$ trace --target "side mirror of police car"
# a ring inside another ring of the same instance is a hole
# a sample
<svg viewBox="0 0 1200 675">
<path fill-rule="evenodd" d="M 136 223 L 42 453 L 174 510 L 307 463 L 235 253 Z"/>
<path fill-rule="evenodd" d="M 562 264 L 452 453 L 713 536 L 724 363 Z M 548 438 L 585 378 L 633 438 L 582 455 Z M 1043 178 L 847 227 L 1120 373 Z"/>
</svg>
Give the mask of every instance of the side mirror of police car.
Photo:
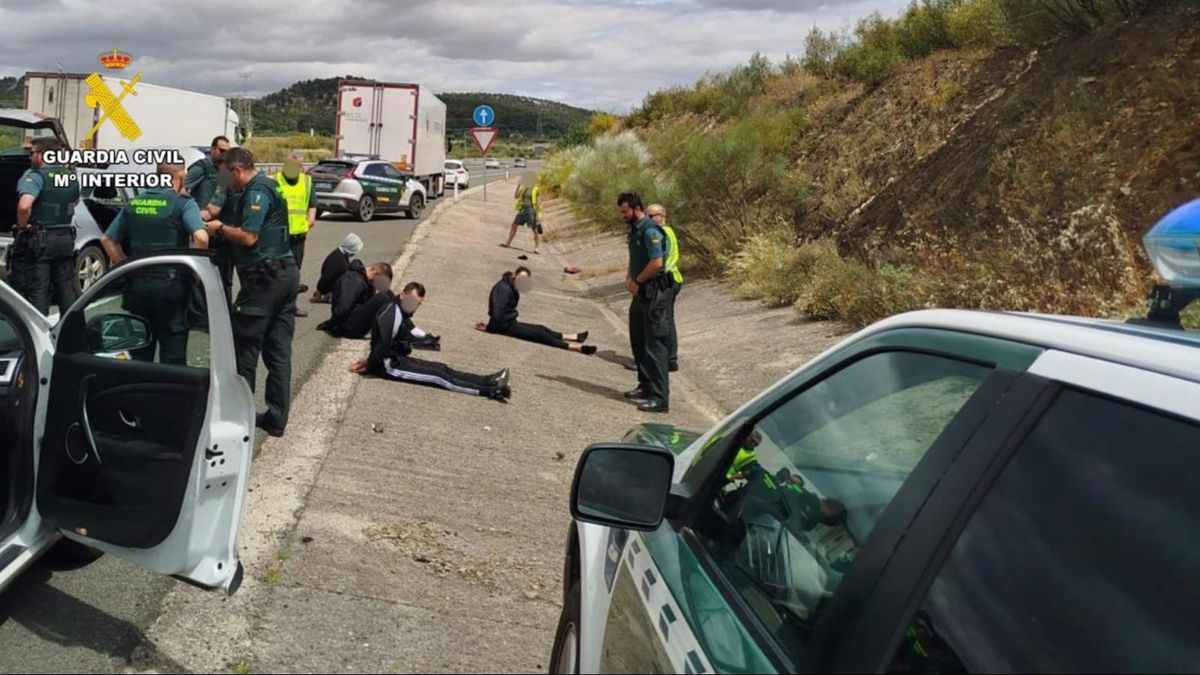
<svg viewBox="0 0 1200 675">
<path fill-rule="evenodd" d="M 110 313 L 95 316 L 88 320 L 86 327 L 88 350 L 95 355 L 113 355 L 125 352 L 135 352 L 149 348 L 153 344 L 152 333 L 149 323 L 140 317 L 121 313 Z"/>
<path fill-rule="evenodd" d="M 657 529 L 661 523 L 671 488 L 674 469 L 674 455 L 663 448 L 629 444 L 601 444 L 589 446 L 582 455 L 577 466 L 571 493 L 571 514 L 579 521 L 626 529 L 649 531 Z"/>
</svg>

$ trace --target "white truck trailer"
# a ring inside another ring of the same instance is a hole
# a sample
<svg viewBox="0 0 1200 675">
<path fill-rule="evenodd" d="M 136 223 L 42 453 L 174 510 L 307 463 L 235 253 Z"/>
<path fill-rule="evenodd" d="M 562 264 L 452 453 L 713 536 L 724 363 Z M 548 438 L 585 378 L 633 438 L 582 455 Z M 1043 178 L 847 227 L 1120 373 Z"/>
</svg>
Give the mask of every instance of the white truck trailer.
<svg viewBox="0 0 1200 675">
<path fill-rule="evenodd" d="M 431 198 L 443 195 L 446 152 L 446 105 L 423 85 L 366 81 L 344 80 L 339 82 L 335 131 L 335 157 L 358 159 L 376 159 L 390 162 L 422 184 Z"/>
<path fill-rule="evenodd" d="M 101 124 L 91 141 L 84 142 L 84 137 L 104 112 L 98 107 L 89 107 L 86 99 L 89 92 L 85 74 L 31 72 L 26 74 L 25 109 L 56 118 L 60 121 L 72 148 L 123 149 L 179 146 L 208 147 L 215 136 L 224 135 L 235 145 L 242 140 L 239 117 L 225 98 L 140 82 L 134 88 L 135 94 L 126 95 L 120 103 L 141 130 L 141 136 L 132 141 L 128 140 L 110 123 Z M 130 74 L 122 77 L 104 76 L 103 80 L 115 96 L 122 92 L 121 81 L 132 78 Z"/>
</svg>

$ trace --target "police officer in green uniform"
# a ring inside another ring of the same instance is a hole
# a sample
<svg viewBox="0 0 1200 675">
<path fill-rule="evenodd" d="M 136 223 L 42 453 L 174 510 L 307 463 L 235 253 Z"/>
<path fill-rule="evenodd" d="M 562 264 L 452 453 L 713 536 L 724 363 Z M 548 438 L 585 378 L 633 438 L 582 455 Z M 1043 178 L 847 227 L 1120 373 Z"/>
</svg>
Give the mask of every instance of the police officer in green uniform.
<svg viewBox="0 0 1200 675">
<path fill-rule="evenodd" d="M 238 227 L 213 221 L 206 225 L 209 233 L 221 236 L 234 245 L 233 256 L 240 284 L 239 294 L 231 307 L 238 372 L 254 388 L 260 353 L 268 371 L 266 397 L 267 411 L 257 417 L 257 425 L 273 436 L 283 436 L 288 420 L 291 386 L 291 350 L 295 324 L 296 299 L 299 283 L 299 273 L 289 245 L 287 204 L 276 182 L 256 170 L 254 156 L 248 149 L 238 147 L 224 153 L 223 166 L 232 176 L 231 190 L 241 193 L 238 208 Z"/>
<path fill-rule="evenodd" d="M 55 138 L 38 138 L 33 140 L 31 150 L 31 168 L 25 172 L 18 183 L 17 229 L 11 251 L 10 280 L 14 288 L 44 315 L 49 312 L 51 295 L 62 313 L 73 304 L 78 295 L 76 284 L 74 211 L 81 195 L 75 170 L 59 164 L 48 164 L 43 159 L 46 152 L 64 152 L 68 148 Z M 65 186 L 56 185 L 54 176 L 73 176 Z"/>
<path fill-rule="evenodd" d="M 184 167 L 179 164 L 159 164 L 157 172 L 171 177 L 173 186 L 147 189 L 132 199 L 118 214 L 100 240 L 113 265 L 125 260 L 124 244 L 133 256 L 184 248 L 190 245 L 196 248 L 207 248 L 208 238 L 196 201 L 183 193 L 185 180 Z M 179 271 L 170 269 L 152 269 L 132 275 L 123 303 L 125 309 L 144 318 L 150 323 L 153 341 L 158 344 L 159 362 L 165 364 L 186 365 L 188 329 L 187 318 L 187 303 L 192 286 Z M 147 353 L 152 360 L 154 352 L 152 348 Z"/>
<path fill-rule="evenodd" d="M 676 301 L 683 282 L 683 276 L 679 266 L 679 250 L 678 239 L 673 229 L 667 222 L 665 208 L 659 204 L 652 204 L 646 208 L 646 215 L 659 225 L 666 237 L 667 249 L 664 265 L 667 285 L 668 302 L 667 307 L 667 319 L 670 325 L 670 330 L 668 340 L 668 356 L 669 372 L 678 372 L 678 338 L 675 311 Z"/>
<path fill-rule="evenodd" d="M 221 159 L 230 146 L 228 138 L 224 136 L 217 136 L 212 140 L 209 156 L 200 159 L 188 167 L 185 183 L 186 189 L 198 206 L 202 220 L 206 222 L 215 219 L 225 220 L 221 216 L 224 205 L 228 197 L 226 186 L 222 184 L 220 171 Z M 213 236 L 210 242 L 210 249 L 214 251 L 214 261 L 221 273 L 222 279 L 225 284 L 227 296 L 231 295 L 233 273 L 232 248 L 222 239 Z"/>
<path fill-rule="evenodd" d="M 665 236 L 658 224 L 646 216 L 643 203 L 637 193 L 627 192 L 618 196 L 618 210 L 630 227 L 628 238 L 629 265 L 625 287 L 633 297 L 629 311 L 631 346 L 638 369 L 638 387 L 626 393 L 625 398 L 643 400 L 638 407 L 645 412 L 667 412 L 669 408 L 669 382 L 668 345 L 670 326 L 667 316 L 669 298 L 668 283 L 664 274 Z"/>
</svg>

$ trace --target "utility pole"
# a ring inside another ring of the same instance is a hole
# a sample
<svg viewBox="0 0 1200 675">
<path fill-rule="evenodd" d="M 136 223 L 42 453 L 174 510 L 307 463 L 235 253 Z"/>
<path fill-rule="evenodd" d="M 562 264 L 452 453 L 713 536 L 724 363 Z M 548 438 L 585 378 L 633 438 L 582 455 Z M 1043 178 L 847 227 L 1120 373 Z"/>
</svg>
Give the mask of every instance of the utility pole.
<svg viewBox="0 0 1200 675">
<path fill-rule="evenodd" d="M 249 83 L 252 73 L 249 69 L 238 74 L 241 85 L 240 97 L 241 109 L 239 113 L 244 131 L 244 134 L 247 139 L 253 137 L 253 127 L 252 104 L 249 94 Z"/>
</svg>

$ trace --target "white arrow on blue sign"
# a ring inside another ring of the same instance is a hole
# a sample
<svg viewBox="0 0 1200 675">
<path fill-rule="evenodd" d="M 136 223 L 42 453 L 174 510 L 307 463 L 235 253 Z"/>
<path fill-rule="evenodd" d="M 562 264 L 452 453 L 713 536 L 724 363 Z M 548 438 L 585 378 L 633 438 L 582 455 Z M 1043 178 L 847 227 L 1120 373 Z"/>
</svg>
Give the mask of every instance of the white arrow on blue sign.
<svg viewBox="0 0 1200 675">
<path fill-rule="evenodd" d="M 491 106 L 487 105 L 480 105 L 473 111 L 473 119 L 476 125 L 483 127 L 491 126 L 495 120 L 495 113 Z"/>
</svg>

